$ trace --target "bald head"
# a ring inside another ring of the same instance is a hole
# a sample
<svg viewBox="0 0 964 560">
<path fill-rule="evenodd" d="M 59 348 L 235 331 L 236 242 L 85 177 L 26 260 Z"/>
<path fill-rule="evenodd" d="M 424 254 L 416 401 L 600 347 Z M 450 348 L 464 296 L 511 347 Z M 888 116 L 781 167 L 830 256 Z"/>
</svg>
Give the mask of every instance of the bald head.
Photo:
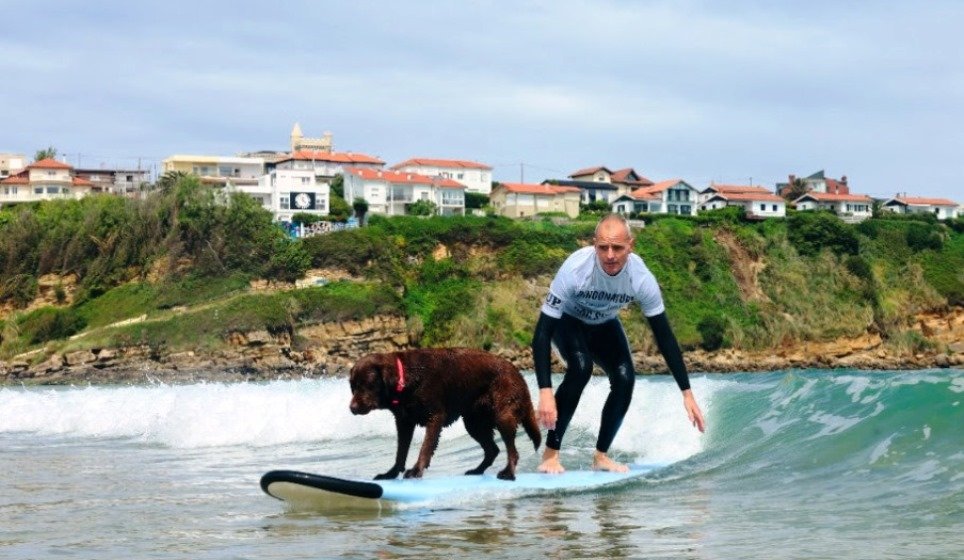
<svg viewBox="0 0 964 560">
<path fill-rule="evenodd" d="M 603 230 L 610 234 L 617 234 L 621 233 L 627 238 L 632 240 L 632 234 L 627 220 L 622 216 L 618 214 L 606 214 L 597 224 L 594 235 L 595 238 L 599 238 Z"/>
<path fill-rule="evenodd" d="M 633 248 L 633 238 L 627 222 L 623 217 L 615 214 L 610 214 L 601 219 L 596 228 L 594 240 L 594 245 L 600 266 L 609 276 L 614 276 L 620 273 L 628 260 Z"/>
</svg>

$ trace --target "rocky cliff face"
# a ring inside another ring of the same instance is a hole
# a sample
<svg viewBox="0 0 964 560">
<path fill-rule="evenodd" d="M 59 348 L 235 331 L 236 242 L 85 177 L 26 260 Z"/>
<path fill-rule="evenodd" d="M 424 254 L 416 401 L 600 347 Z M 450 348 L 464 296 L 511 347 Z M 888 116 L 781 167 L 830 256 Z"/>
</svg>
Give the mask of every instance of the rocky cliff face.
<svg viewBox="0 0 964 560">
<path fill-rule="evenodd" d="M 369 353 L 402 350 L 413 346 L 404 318 L 384 316 L 352 322 L 322 324 L 303 327 L 296 332 L 270 333 L 266 331 L 234 332 L 229 335 L 227 349 L 207 353 L 196 351 L 165 353 L 142 345 L 116 349 L 94 349 L 53 355 L 38 364 L 20 360 L 0 365 L 0 383 L 58 384 L 85 383 L 193 382 L 201 380 L 234 381 L 345 375 L 358 357 Z M 930 313 L 918 317 L 917 327 L 933 347 L 924 351 L 901 352 L 887 345 L 875 334 L 820 343 L 805 343 L 777 349 L 754 352 L 726 349 L 715 352 L 693 351 L 684 353 L 690 372 L 767 371 L 798 368 L 910 369 L 964 366 L 964 308 L 954 308 L 945 313 Z M 524 370 L 533 369 L 531 354 L 528 349 L 494 347 L 491 351 L 508 359 Z M 666 372 L 661 356 L 636 353 L 635 358 L 637 371 L 644 374 Z M 554 371 L 563 371 L 563 365 L 555 361 Z"/>
</svg>

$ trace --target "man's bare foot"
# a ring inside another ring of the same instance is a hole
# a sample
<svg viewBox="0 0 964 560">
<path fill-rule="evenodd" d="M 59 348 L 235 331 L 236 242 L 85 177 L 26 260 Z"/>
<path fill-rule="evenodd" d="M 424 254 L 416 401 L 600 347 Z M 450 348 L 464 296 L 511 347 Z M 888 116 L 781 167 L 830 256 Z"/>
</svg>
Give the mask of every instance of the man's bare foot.
<svg viewBox="0 0 964 560">
<path fill-rule="evenodd" d="M 540 472 L 551 474 L 560 474 L 566 471 L 565 470 L 561 463 L 559 458 L 560 454 L 559 450 L 556 450 L 546 447 L 543 454 L 543 459 L 537 470 Z"/>
<path fill-rule="evenodd" d="M 594 457 L 592 467 L 593 470 L 597 470 L 621 473 L 629 472 L 629 468 L 627 465 L 615 462 L 607 455 L 597 450 L 594 453 Z"/>
</svg>

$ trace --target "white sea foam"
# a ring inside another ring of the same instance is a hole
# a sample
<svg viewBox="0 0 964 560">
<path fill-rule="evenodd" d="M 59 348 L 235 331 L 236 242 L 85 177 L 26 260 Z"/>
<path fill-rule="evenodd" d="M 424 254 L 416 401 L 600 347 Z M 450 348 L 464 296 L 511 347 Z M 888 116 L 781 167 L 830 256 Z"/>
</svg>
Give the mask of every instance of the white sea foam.
<svg viewBox="0 0 964 560">
<path fill-rule="evenodd" d="M 266 446 L 304 442 L 347 441 L 376 437 L 395 438 L 395 425 L 388 411 L 376 411 L 364 416 L 354 416 L 349 412 L 350 390 L 346 379 L 332 379 L 249 383 L 66 388 L 0 388 L 0 433 L 22 432 L 78 438 L 124 438 L 175 448 L 198 448 L 239 445 Z M 638 456 L 640 462 L 673 462 L 690 456 L 702 450 L 700 433 L 689 425 L 676 384 L 669 379 L 639 379 L 632 404 L 613 449 Z M 595 376 L 587 387 L 568 433 L 591 433 L 594 442 L 602 407 L 609 389 L 607 379 Z M 729 382 L 696 378 L 692 382 L 700 404 L 711 423 L 713 394 Z M 468 437 L 460 421 L 446 429 L 445 439 Z M 536 395 L 534 378 L 528 376 L 531 392 Z M 416 430 L 416 445 L 423 430 Z"/>
</svg>

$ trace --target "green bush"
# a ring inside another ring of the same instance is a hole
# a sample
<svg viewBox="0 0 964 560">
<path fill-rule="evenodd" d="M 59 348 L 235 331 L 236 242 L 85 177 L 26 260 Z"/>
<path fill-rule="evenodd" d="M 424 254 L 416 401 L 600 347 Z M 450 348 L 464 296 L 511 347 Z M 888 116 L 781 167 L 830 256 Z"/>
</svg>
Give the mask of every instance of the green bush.
<svg viewBox="0 0 964 560">
<path fill-rule="evenodd" d="M 726 322 L 723 317 L 716 315 L 710 315 L 705 317 L 698 323 L 697 328 L 700 334 L 702 341 L 702 347 L 708 351 L 713 351 L 723 347 L 725 338 L 724 335 L 726 327 Z"/>
<path fill-rule="evenodd" d="M 21 308 L 25 307 L 35 299 L 38 293 L 39 287 L 38 281 L 33 275 L 27 274 L 17 274 L 5 280 L 0 291 L 0 302 L 11 302 L 17 308 Z"/>
<path fill-rule="evenodd" d="M 818 254 L 822 249 L 828 249 L 836 254 L 856 254 L 859 249 L 859 241 L 852 227 L 842 221 L 831 213 L 822 211 L 793 212 L 787 219 L 788 231 L 788 239 L 801 254 L 811 256 Z"/>
<path fill-rule="evenodd" d="M 943 247 L 943 237 L 940 231 L 940 226 L 936 224 L 930 224 L 918 222 L 913 222 L 908 224 L 906 235 L 907 244 L 912 251 L 939 250 Z"/>
<path fill-rule="evenodd" d="M 84 329 L 86 324 L 83 318 L 72 309 L 49 307 L 43 307 L 25 315 L 19 322 L 19 328 L 21 335 L 27 339 L 30 344 L 44 343 L 48 341 L 67 338 Z"/>
</svg>

